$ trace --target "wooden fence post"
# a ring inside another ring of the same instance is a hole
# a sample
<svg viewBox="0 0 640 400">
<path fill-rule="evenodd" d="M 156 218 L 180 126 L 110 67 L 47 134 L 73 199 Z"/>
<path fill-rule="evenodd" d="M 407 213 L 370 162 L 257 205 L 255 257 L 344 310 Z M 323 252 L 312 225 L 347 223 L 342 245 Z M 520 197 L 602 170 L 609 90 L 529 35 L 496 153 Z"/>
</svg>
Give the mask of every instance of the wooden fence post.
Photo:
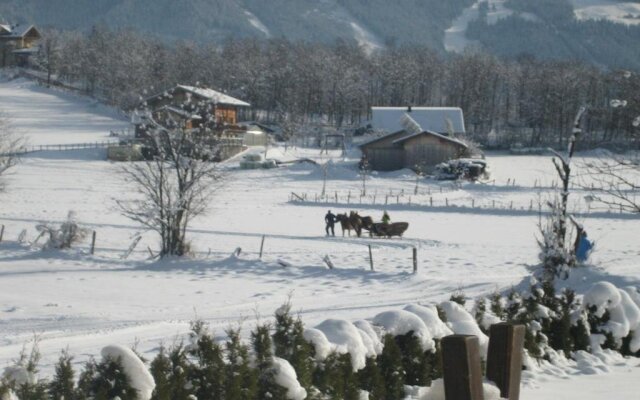
<svg viewBox="0 0 640 400">
<path fill-rule="evenodd" d="M 413 260 L 413 272 L 414 274 L 417 273 L 418 266 L 417 257 L 417 248 L 415 247 L 414 246 L 412 250 Z"/>
<path fill-rule="evenodd" d="M 468 335 L 450 335 L 443 338 L 441 342 L 442 348 L 442 367 L 444 383 L 445 400 L 484 400 L 483 395 L 483 381 L 480 354 L 479 337 Z"/>
<path fill-rule="evenodd" d="M 93 255 L 94 255 L 95 251 L 96 233 L 95 229 L 92 234 L 92 238 L 90 254 Z"/>
<path fill-rule="evenodd" d="M 490 328 L 490 337 L 487 360 L 487 378 L 495 383 L 501 391 L 501 397 L 511 400 L 519 400 L 523 345 L 524 345 L 525 326 L 506 323 L 493 324 Z"/>
<path fill-rule="evenodd" d="M 2 242 L 4 232 L 5 228 L 5 225 L 2 225 L 0 229 L 0 242 Z"/>
<path fill-rule="evenodd" d="M 372 254 L 372 250 L 371 245 L 368 245 L 369 255 L 370 267 L 371 271 L 374 271 L 374 264 Z"/>
<path fill-rule="evenodd" d="M 264 242 L 265 240 L 265 235 L 262 235 L 262 239 L 261 241 L 259 257 L 260 259 L 262 258 Z"/>
</svg>

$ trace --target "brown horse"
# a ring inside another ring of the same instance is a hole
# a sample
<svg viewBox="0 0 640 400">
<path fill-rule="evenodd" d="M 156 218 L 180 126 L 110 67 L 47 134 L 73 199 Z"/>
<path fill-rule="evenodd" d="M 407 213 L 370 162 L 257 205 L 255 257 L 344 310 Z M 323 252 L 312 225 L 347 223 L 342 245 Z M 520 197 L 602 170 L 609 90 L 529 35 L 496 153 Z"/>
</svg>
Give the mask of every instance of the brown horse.
<svg viewBox="0 0 640 400">
<path fill-rule="evenodd" d="M 352 229 L 354 229 L 347 214 L 337 214 L 336 217 L 336 221 L 340 222 L 343 238 L 344 236 L 344 232 L 347 231 L 349 236 Z"/>
</svg>

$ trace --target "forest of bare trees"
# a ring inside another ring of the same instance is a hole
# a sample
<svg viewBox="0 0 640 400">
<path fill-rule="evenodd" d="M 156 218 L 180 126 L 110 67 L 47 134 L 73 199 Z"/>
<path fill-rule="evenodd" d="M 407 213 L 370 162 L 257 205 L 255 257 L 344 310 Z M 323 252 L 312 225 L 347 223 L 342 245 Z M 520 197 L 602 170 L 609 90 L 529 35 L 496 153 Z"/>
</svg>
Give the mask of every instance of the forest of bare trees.
<svg viewBox="0 0 640 400">
<path fill-rule="evenodd" d="M 444 56 L 426 47 L 412 46 L 392 46 L 370 55 L 353 43 L 340 42 L 330 45 L 274 39 L 269 40 L 241 39 L 228 40 L 223 45 L 180 42 L 169 44 L 143 34 L 97 27 L 89 33 L 67 32 L 47 32 L 40 65 L 64 80 L 79 85 L 90 94 L 125 109 L 130 109 L 146 94 L 161 91 L 178 83 L 206 85 L 252 103 L 252 113 L 247 118 L 269 121 L 293 120 L 299 122 L 323 121 L 340 126 L 358 127 L 366 123 L 371 106 L 459 106 L 464 110 L 468 133 L 482 142 L 493 129 L 507 146 L 517 142 L 525 146 L 551 145 L 564 146 L 570 134 L 575 112 L 583 104 L 592 111 L 581 144 L 596 145 L 637 143 L 638 132 L 632 121 L 640 115 L 640 75 L 629 71 L 612 71 L 575 61 L 541 61 L 531 57 L 522 57 L 516 60 L 503 60 L 477 50 L 460 55 Z M 610 107 L 618 98 L 627 100 L 625 107 Z"/>
</svg>

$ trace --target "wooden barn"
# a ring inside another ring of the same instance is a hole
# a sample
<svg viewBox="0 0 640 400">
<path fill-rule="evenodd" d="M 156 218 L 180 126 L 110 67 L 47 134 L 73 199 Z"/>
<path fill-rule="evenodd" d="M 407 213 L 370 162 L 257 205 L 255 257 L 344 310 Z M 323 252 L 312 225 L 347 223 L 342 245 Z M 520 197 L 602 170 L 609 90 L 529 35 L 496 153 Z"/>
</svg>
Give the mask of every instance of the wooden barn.
<svg viewBox="0 0 640 400">
<path fill-rule="evenodd" d="M 29 58 L 36 54 L 39 50 L 37 43 L 42 36 L 36 27 L 32 25 L 18 26 L 13 26 L 5 24 L 0 24 L 0 67 L 15 66 L 26 66 L 29 62 Z"/>
<path fill-rule="evenodd" d="M 429 169 L 442 162 L 452 159 L 464 157 L 468 149 L 467 145 L 457 139 L 434 132 L 424 131 L 412 134 L 403 130 L 372 140 L 360 146 L 364 157 L 366 157 L 371 169 L 379 171 L 390 171 L 405 168 L 414 168 L 418 166 Z"/>
</svg>

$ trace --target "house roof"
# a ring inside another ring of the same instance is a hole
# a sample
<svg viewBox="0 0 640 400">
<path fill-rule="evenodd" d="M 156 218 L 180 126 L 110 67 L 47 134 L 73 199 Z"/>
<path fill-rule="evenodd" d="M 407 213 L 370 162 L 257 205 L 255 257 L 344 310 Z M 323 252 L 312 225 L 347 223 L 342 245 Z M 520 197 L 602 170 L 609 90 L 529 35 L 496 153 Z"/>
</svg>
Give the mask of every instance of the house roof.
<svg viewBox="0 0 640 400">
<path fill-rule="evenodd" d="M 2 24 L 1 23 L 0 27 L 3 31 L 0 31 L 0 36 L 7 38 L 21 38 L 25 36 L 34 28 L 39 35 L 41 33 L 36 29 L 34 25 L 24 25 L 12 27 L 10 25 Z"/>
<path fill-rule="evenodd" d="M 402 129 L 401 118 L 406 113 L 410 115 L 421 127 L 427 131 L 443 134 L 449 133 L 450 127 L 454 133 L 461 134 L 465 133 L 465 127 L 463 113 L 461 109 L 457 107 L 410 107 L 390 107 L 372 107 L 372 119 L 371 124 L 374 129 L 389 132 L 396 132 Z"/>
<path fill-rule="evenodd" d="M 429 135 L 434 136 L 440 139 L 456 144 L 465 148 L 469 148 L 466 144 L 457 139 L 440 134 L 435 132 L 428 131 L 424 131 L 419 133 L 409 135 L 398 139 L 392 142 L 395 144 L 401 144 L 407 141 L 422 135 Z"/>
<path fill-rule="evenodd" d="M 376 143 L 380 141 L 386 140 L 392 137 L 397 136 L 398 138 L 399 139 L 403 137 L 411 136 L 411 134 L 410 134 L 404 130 L 400 130 L 395 132 L 378 137 L 375 138 L 367 141 L 359 145 L 360 149 L 361 148 L 366 146 L 372 144 Z"/>
<path fill-rule="evenodd" d="M 249 103 L 243 101 L 222 93 L 208 88 L 200 88 L 191 86 L 183 85 L 178 85 L 177 87 L 202 98 L 210 100 L 218 104 L 222 104 L 238 106 L 243 107 L 250 107 Z"/>
</svg>

